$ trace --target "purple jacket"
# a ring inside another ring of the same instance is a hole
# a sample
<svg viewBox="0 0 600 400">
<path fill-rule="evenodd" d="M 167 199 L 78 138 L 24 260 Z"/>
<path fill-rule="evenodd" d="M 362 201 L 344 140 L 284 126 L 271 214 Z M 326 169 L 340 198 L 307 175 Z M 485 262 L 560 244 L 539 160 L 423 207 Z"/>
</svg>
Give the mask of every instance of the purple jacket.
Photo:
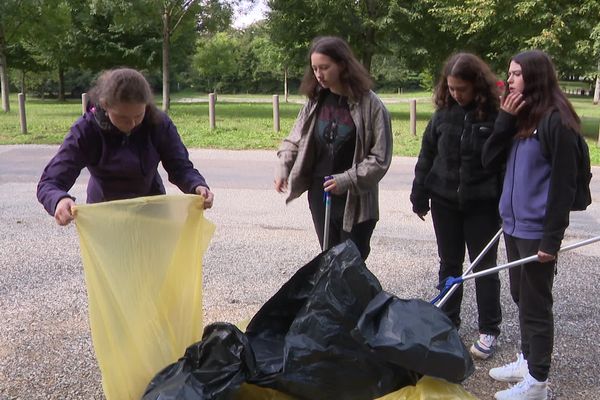
<svg viewBox="0 0 600 400">
<path fill-rule="evenodd" d="M 92 203 L 145 196 L 164 194 L 165 190 L 157 168 L 160 161 L 168 174 L 169 181 L 177 186 L 183 193 L 194 193 L 197 186 L 207 186 L 204 178 L 193 166 L 187 150 L 183 144 L 174 124 L 166 114 L 157 111 L 157 122 L 153 122 L 148 112 L 144 121 L 127 136 L 109 123 L 104 125 L 102 129 L 93 111 L 89 111 L 74 123 L 58 151 L 45 168 L 37 187 L 37 197 L 49 214 L 53 216 L 57 204 L 63 197 L 71 197 L 68 193 L 83 168 L 88 168 L 90 175 L 87 190 L 87 202 Z"/>
</svg>

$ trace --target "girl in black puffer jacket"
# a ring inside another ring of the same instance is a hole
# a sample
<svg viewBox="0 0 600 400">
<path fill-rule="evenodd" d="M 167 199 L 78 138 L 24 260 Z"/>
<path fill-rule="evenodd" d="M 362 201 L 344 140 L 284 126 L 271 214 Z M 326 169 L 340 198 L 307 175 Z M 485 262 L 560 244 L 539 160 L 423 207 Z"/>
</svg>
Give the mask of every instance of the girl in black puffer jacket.
<svg viewBox="0 0 600 400">
<path fill-rule="evenodd" d="M 500 228 L 498 205 L 501 189 L 502 173 L 501 168 L 484 168 L 480 159 L 483 145 L 492 132 L 499 107 L 499 91 L 496 85 L 496 78 L 485 62 L 475 55 L 468 53 L 459 53 L 450 57 L 445 64 L 434 97 L 436 111 L 424 132 L 421 149 L 415 169 L 415 177 L 410 198 L 415 213 L 423 220 L 430 208 L 437 241 L 440 260 L 439 281 L 444 281 L 448 276 L 461 276 L 466 247 L 472 262 Z M 476 294 L 478 310 L 478 325 L 480 336 L 471 348 L 471 352 L 474 356 L 485 359 L 493 354 L 500 331 L 501 316 L 500 297 L 500 282 L 497 273 L 476 279 Z M 462 297 L 461 285 L 442 307 L 458 328 L 460 324 L 460 309 Z M 497 244 L 490 249 L 474 270 L 478 271 L 496 266 Z"/>
</svg>

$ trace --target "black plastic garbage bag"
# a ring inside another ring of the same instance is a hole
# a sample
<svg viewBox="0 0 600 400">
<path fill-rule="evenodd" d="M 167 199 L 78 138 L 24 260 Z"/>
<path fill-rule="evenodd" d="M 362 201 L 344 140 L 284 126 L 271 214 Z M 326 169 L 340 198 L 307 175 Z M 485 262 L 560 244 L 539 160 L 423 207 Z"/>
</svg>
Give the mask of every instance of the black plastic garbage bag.
<svg viewBox="0 0 600 400">
<path fill-rule="evenodd" d="M 374 306 L 382 289 L 377 279 L 366 267 L 356 247 L 350 240 L 318 256 L 298 271 L 252 318 L 244 334 L 227 324 L 213 324 L 206 328 L 203 341 L 188 348 L 183 359 L 162 371 L 153 379 L 142 400 L 224 400 L 237 390 L 243 381 L 275 389 L 302 399 L 319 400 L 323 399 L 371 400 L 417 382 L 420 370 L 438 372 L 452 366 L 430 365 L 438 362 L 440 358 L 427 357 L 427 350 L 423 348 L 425 362 L 414 355 L 406 361 L 399 350 L 390 357 L 373 344 L 380 343 L 370 337 L 369 331 L 356 328 L 369 304 Z M 464 354 L 464 363 L 472 363 L 460 339 L 445 342 L 429 341 L 443 347 L 447 345 L 458 347 L 445 350 L 453 354 Z M 412 315 L 407 308 L 398 326 L 389 324 L 388 329 L 407 329 L 403 326 L 422 323 L 419 315 Z M 378 339 L 387 334 L 393 338 L 394 332 L 385 332 L 386 325 L 370 331 Z M 417 332 L 427 333 L 425 329 L 415 328 Z M 400 342 L 401 347 L 408 344 Z"/>
<path fill-rule="evenodd" d="M 322 254 L 298 271 L 261 309 L 251 321 L 246 330 L 261 373 L 249 382 L 275 389 L 302 399 L 318 400 L 323 399 L 371 400 L 410 384 L 415 384 L 419 377 L 412 371 L 389 364 L 352 337 L 351 333 L 367 305 L 382 289 L 377 279 L 366 267 L 357 249 L 350 240 Z"/>
<path fill-rule="evenodd" d="M 373 299 L 364 312 L 353 335 L 360 343 L 365 343 L 379 355 L 391 363 L 417 372 L 424 375 L 442 378 L 455 383 L 461 382 L 473 373 L 474 366 L 471 358 L 451 320 L 438 308 L 427 302 L 416 299 L 408 300 L 400 299 L 386 292 L 382 292 Z"/>
<path fill-rule="evenodd" d="M 248 377 L 256 374 L 254 355 L 246 337 L 238 328 L 233 325 L 225 323 L 215 323 L 206 327 L 201 341 L 188 347 L 183 357 L 175 363 L 165 368 L 155 376 L 146 389 L 142 399 L 147 400 L 223 400 L 231 397 Z"/>
</svg>

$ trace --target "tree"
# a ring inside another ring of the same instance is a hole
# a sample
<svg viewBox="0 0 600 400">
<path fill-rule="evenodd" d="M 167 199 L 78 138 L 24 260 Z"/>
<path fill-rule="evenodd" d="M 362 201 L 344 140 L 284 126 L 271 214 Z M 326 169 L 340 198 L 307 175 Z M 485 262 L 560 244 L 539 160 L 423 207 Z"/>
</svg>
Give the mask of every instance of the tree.
<svg viewBox="0 0 600 400">
<path fill-rule="evenodd" d="M 463 47 L 471 50 L 483 56 L 498 70 L 504 70 L 510 57 L 520 51 L 532 48 L 537 48 L 545 51 L 551 55 L 560 72 L 566 75 L 581 76 L 596 69 L 596 61 L 590 57 L 592 45 L 591 33 L 600 14 L 600 4 L 596 0 L 570 1 L 520 0 L 516 1 L 506 0 L 426 0 L 430 13 L 441 21 L 442 30 L 452 37 L 456 37 Z"/>
<path fill-rule="evenodd" d="M 370 70 L 373 55 L 378 53 L 387 52 L 391 37 L 397 29 L 396 23 L 392 16 L 401 9 L 398 5 L 399 1 L 387 0 L 360 0 L 349 2 L 340 2 L 336 0 L 268 0 L 270 10 L 267 17 L 271 38 L 281 50 L 288 64 L 297 63 L 305 57 L 310 43 L 314 37 L 324 35 L 336 35 L 346 39 L 367 70 Z"/>
<path fill-rule="evenodd" d="M 7 53 L 10 46 L 19 42 L 27 27 L 25 24 L 30 13 L 34 1 L 18 0 L 2 0 L 0 3 L 0 87 L 2 107 L 3 111 L 10 112 L 8 70 L 9 66 L 7 58 Z"/>
<path fill-rule="evenodd" d="M 598 64 L 596 74 L 595 87 L 594 94 L 594 98 L 593 102 L 597 105 L 600 101 L 600 21 L 594 29 L 590 37 L 594 40 L 593 50 L 594 58 L 598 60 Z"/>
<path fill-rule="evenodd" d="M 212 90 L 217 90 L 218 82 L 227 80 L 237 72 L 239 55 L 238 52 L 239 45 L 237 39 L 229 33 L 225 32 L 220 32 L 209 38 L 198 40 L 197 47 L 193 62 L 201 77 L 205 78 L 207 81 L 206 87 Z"/>
</svg>

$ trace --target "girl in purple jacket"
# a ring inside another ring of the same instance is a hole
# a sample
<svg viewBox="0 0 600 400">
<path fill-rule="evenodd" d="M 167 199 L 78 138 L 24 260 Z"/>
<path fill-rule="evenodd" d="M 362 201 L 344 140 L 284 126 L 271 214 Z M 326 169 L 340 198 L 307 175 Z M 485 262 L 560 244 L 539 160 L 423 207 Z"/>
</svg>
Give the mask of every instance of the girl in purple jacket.
<svg viewBox="0 0 600 400">
<path fill-rule="evenodd" d="M 72 208 L 76 200 L 68 193 L 84 167 L 91 173 L 87 189 L 87 202 L 92 203 L 145 196 L 165 194 L 165 189 L 157 168 L 160 161 L 168 174 L 169 180 L 184 192 L 204 196 L 204 209 L 212 207 L 213 195 L 203 177 L 193 166 L 174 124 L 167 115 L 159 111 L 153 103 L 153 95 L 149 84 L 140 72 L 127 68 L 120 68 L 103 72 L 90 92 L 91 106 L 87 112 L 75 122 L 56 154 L 45 168 L 37 188 L 37 197 L 49 214 L 54 216 L 59 225 L 66 225 L 73 220 Z"/>
<path fill-rule="evenodd" d="M 569 213 L 575 197 L 579 151 L 577 139 L 580 129 L 580 121 L 569 101 L 559 88 L 555 68 L 548 55 L 540 50 L 521 52 L 512 58 L 508 72 L 508 93 L 501 99 L 501 111 L 496 121 L 494 132 L 484 146 L 482 163 L 506 162 L 506 171 L 499 209 L 502 220 L 507 256 L 509 262 L 537 254 L 538 260 L 509 270 L 511 297 L 518 307 L 521 336 L 521 351 L 514 362 L 489 370 L 490 377 L 500 381 L 518 382 L 514 387 L 496 393 L 495 398 L 499 400 L 517 399 L 546 400 L 548 395 L 547 381 L 550 369 L 554 335 L 552 287 L 556 270 L 556 258 L 565 230 L 569 224 Z"/>
</svg>

